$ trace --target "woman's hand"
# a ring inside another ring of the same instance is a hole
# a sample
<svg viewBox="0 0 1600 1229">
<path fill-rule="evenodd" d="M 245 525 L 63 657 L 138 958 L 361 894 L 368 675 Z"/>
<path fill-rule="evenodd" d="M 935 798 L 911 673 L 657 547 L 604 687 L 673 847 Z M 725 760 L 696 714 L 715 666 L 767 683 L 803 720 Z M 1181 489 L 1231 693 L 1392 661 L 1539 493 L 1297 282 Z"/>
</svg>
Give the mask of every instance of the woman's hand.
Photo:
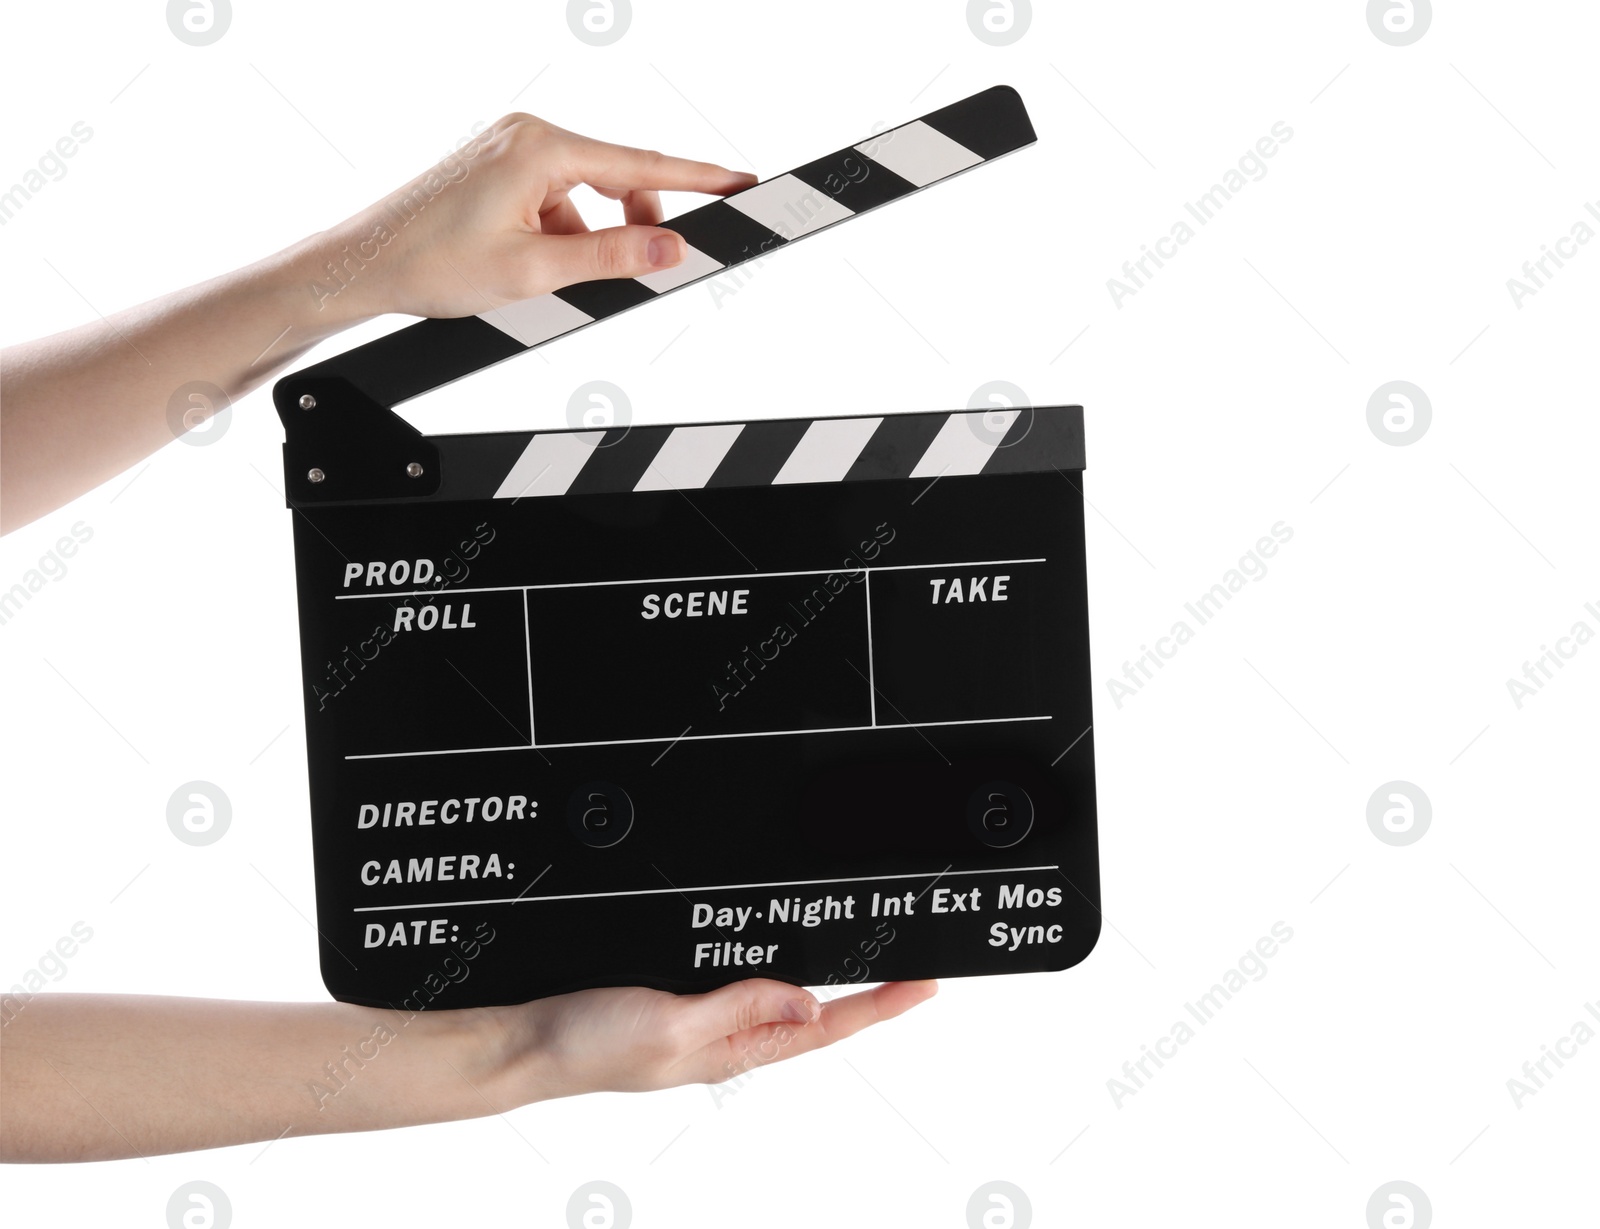
<svg viewBox="0 0 1600 1229">
<path fill-rule="evenodd" d="M 693 1083 L 719 1083 L 751 1069 L 817 1050 L 902 1013 L 935 995 L 936 981 L 888 983 L 823 1003 L 802 988 L 757 977 L 700 995 L 678 995 L 641 988 L 589 990 L 505 1008 L 481 1009 L 490 1022 L 492 1060 L 515 1103 L 594 1091 L 646 1091 Z"/>
<path fill-rule="evenodd" d="M 585 280 L 639 276 L 680 263 L 685 254 L 682 237 L 661 227 L 660 189 L 724 194 L 752 186 L 756 176 L 719 166 L 590 139 L 523 113 L 504 117 L 419 178 L 363 211 L 332 233 L 338 243 L 311 241 L 337 267 L 347 246 L 361 259 L 349 284 L 353 308 L 366 315 L 392 311 L 439 318 L 475 314 Z M 581 183 L 622 204 L 624 225 L 590 231 L 569 195 Z M 344 295 L 339 280 L 326 278 L 327 288 Z"/>
</svg>

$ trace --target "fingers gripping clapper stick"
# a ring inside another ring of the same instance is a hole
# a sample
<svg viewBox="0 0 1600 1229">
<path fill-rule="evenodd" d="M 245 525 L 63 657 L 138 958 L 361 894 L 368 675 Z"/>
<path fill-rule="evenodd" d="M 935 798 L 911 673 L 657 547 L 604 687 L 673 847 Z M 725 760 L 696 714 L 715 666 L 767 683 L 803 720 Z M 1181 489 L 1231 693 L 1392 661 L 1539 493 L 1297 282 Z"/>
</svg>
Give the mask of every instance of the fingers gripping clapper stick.
<svg viewBox="0 0 1600 1229">
<path fill-rule="evenodd" d="M 1035 139 L 1019 97 L 1000 86 L 665 223 L 690 245 L 682 265 L 644 278 L 588 282 L 465 320 L 428 320 L 288 377 L 276 387 L 294 528 L 322 967 L 329 990 L 346 1001 L 442 1008 L 508 1003 L 581 988 L 633 984 L 687 992 L 757 975 L 813 984 L 1068 968 L 1091 950 L 1100 927 L 1083 520 L 1084 417 L 1072 406 L 425 437 L 390 412 L 393 404 L 1002 155 Z"/>
</svg>

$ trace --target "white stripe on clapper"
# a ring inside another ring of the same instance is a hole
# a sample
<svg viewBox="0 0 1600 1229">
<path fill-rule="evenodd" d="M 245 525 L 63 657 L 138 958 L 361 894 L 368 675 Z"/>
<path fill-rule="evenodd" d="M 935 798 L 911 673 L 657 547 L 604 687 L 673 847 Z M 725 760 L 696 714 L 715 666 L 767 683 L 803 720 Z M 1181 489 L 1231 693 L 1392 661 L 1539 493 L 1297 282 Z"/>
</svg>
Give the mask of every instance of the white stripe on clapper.
<svg viewBox="0 0 1600 1229">
<path fill-rule="evenodd" d="M 479 318 L 508 334 L 526 346 L 533 346 L 592 322 L 594 318 L 551 293 L 517 302 L 479 314 Z"/>
<path fill-rule="evenodd" d="M 638 491 L 703 489 L 744 428 L 744 424 L 709 424 L 676 427 L 663 444 L 633 489 Z"/>
<path fill-rule="evenodd" d="M 879 135 L 854 147 L 859 152 L 920 188 L 980 163 L 984 160 L 977 154 L 918 119 Z"/>
<path fill-rule="evenodd" d="M 819 419 L 812 422 L 772 481 L 774 485 L 815 482 L 835 482 L 843 479 L 883 420 L 878 417 L 855 419 Z"/>
<path fill-rule="evenodd" d="M 853 211 L 842 205 L 827 189 L 810 185 L 787 173 L 726 198 L 727 204 L 789 241 L 855 215 Z"/>
<path fill-rule="evenodd" d="M 687 283 L 722 270 L 725 266 L 704 252 L 685 242 L 686 254 L 684 260 L 677 265 L 633 279 L 658 294 L 667 292 Z"/>
<path fill-rule="evenodd" d="M 565 493 L 603 438 L 604 431 L 540 433 L 532 438 L 495 493 L 495 498 L 519 498 L 525 496 L 553 496 Z"/>
<path fill-rule="evenodd" d="M 951 414 L 910 474 L 911 479 L 945 475 L 967 475 L 980 473 L 1000 442 L 1021 411 L 1010 409 Z"/>
</svg>

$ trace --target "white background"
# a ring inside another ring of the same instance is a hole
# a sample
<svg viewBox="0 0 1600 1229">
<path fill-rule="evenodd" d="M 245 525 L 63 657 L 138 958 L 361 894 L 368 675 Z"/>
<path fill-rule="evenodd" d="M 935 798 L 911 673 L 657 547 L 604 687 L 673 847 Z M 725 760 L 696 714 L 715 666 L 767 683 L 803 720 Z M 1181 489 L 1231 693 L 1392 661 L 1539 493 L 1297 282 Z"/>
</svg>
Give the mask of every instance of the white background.
<svg viewBox="0 0 1600 1229">
<path fill-rule="evenodd" d="M 1595 6 L 1451 3 L 1410 47 L 1380 42 L 1359 3 L 1039 5 L 1023 38 L 1002 48 L 978 40 L 960 3 L 636 4 L 631 29 L 614 46 L 588 47 L 568 30 L 562 4 L 357 5 L 240 2 L 221 41 L 192 48 L 170 34 L 159 3 L 8 8 L 0 184 L 13 183 L 80 119 L 94 137 L 0 232 L 5 340 L 62 329 L 235 267 L 343 218 L 421 170 L 479 122 L 519 108 L 585 133 L 773 174 L 1001 81 L 1020 89 L 1040 135 L 1036 146 L 779 254 L 720 305 L 702 284 L 416 404 L 428 430 L 564 425 L 568 393 L 593 378 L 626 388 L 638 422 L 961 408 L 990 379 L 1087 408 L 1090 583 L 1106 933 L 1087 962 L 1064 975 L 949 981 L 932 1004 L 830 1051 L 760 1072 L 719 1106 L 705 1087 L 546 1103 L 480 1122 L 111 1164 L 0 1172 L 0 1199 L 30 1223 L 161 1224 L 170 1192 L 193 1178 L 223 1187 L 239 1224 L 563 1223 L 570 1192 L 597 1177 L 627 1190 L 639 1225 L 965 1224 L 968 1196 L 994 1178 L 1022 1187 L 1038 1224 L 1365 1225 L 1370 1195 L 1394 1178 L 1421 1186 L 1440 1225 L 1566 1224 L 1590 1201 L 1600 1045 L 1586 1046 L 1518 1109 L 1506 1081 L 1570 1030 L 1594 997 L 1593 689 L 1600 647 L 1587 646 L 1519 710 L 1505 685 L 1600 599 L 1591 533 L 1596 442 L 1592 346 L 1600 245 L 1589 245 L 1518 308 L 1505 284 L 1600 196 L 1591 122 Z M 275 417 L 264 389 L 236 404 L 227 434 L 204 448 L 182 444 L 0 543 L 0 587 L 10 587 L 77 521 L 93 539 L 0 633 L 6 794 L 0 985 L 17 980 L 78 920 L 94 928 L 58 989 L 320 1000 L 290 548 Z M 1295 933 L 1254 981 L 1120 1109 L 1106 1085 L 1280 919 Z M 1116 706 L 1107 683 L 1280 520 L 1293 540 L 1135 696 Z M 1137 294 L 1116 306 L 1106 284 L 1281 120 L 1293 140 Z M 197 777 L 221 785 L 235 810 L 224 840 L 192 849 L 166 828 L 168 795 Z M 1368 796 L 1398 778 L 1427 792 L 1433 826 L 1406 848 L 1381 843 L 1366 824 Z M 1434 414 L 1424 438 L 1396 448 L 1368 429 L 1368 396 L 1397 378 L 1425 389 Z"/>
</svg>

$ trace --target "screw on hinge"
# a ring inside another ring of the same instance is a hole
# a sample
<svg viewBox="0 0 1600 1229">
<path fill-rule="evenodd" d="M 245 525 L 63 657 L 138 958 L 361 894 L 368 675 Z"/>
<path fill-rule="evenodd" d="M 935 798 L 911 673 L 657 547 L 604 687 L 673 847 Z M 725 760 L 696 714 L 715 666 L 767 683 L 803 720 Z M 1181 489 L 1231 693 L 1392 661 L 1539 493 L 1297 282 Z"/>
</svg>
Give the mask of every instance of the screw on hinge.
<svg viewBox="0 0 1600 1229">
<path fill-rule="evenodd" d="M 315 397 L 310 394 L 303 394 L 298 401 L 299 407 L 303 410 L 309 410 L 314 409 L 317 403 Z"/>
<path fill-rule="evenodd" d="M 409 477 L 415 478 L 420 476 L 424 473 L 423 466 L 419 463 L 413 461 L 407 465 L 406 472 Z"/>
<path fill-rule="evenodd" d="M 313 467 L 307 472 L 307 479 L 312 483 L 320 483 L 324 481 L 326 475 L 322 469 Z"/>
</svg>

